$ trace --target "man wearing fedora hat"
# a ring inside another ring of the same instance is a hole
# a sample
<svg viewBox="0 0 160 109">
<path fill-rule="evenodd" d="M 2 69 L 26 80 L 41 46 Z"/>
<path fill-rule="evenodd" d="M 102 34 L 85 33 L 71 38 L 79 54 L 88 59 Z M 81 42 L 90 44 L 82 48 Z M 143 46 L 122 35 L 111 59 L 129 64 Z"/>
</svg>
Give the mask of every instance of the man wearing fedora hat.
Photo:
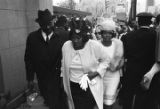
<svg viewBox="0 0 160 109">
<path fill-rule="evenodd" d="M 59 99 L 61 94 L 59 93 L 61 92 L 60 89 L 60 77 L 61 57 L 61 48 L 63 44 L 67 39 L 67 37 L 62 37 L 59 35 L 57 35 L 53 28 L 53 26 L 54 26 L 52 22 L 54 19 L 55 18 L 48 9 L 45 10 L 39 10 L 38 13 L 38 17 L 35 21 L 39 24 L 40 28 L 38 30 L 31 32 L 27 38 L 25 54 L 25 55 L 26 75 L 28 83 L 29 88 L 30 87 L 33 85 L 34 75 L 35 74 L 36 74 L 38 82 L 39 90 L 40 88 L 40 93 L 44 99 L 44 103 L 49 106 L 50 109 L 60 109 L 59 104 L 60 100 Z"/>
<path fill-rule="evenodd" d="M 144 12 L 142 13 L 137 14 L 139 28 L 138 29 L 127 34 L 126 35 L 122 40 L 124 45 L 124 56 L 126 61 L 125 64 L 125 71 L 123 75 L 122 86 L 122 88 L 120 92 L 120 101 L 122 102 L 123 108 L 124 109 L 153 109 L 148 107 L 148 102 L 150 101 L 148 97 L 149 97 L 149 90 L 145 90 L 143 86 L 145 83 L 145 81 L 142 81 L 144 77 L 144 76 L 151 68 L 155 61 L 155 49 L 156 35 L 156 31 L 150 28 L 151 22 L 153 15 L 149 13 Z"/>
</svg>

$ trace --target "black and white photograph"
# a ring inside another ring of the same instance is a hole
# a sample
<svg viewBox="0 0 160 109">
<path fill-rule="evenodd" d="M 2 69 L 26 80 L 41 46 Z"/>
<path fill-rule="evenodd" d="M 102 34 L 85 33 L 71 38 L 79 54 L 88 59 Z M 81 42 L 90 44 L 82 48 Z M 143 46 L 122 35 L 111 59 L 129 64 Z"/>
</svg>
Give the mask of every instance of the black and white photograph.
<svg viewBox="0 0 160 109">
<path fill-rule="evenodd" d="M 0 109 L 160 109 L 160 0 L 0 0 Z"/>
</svg>

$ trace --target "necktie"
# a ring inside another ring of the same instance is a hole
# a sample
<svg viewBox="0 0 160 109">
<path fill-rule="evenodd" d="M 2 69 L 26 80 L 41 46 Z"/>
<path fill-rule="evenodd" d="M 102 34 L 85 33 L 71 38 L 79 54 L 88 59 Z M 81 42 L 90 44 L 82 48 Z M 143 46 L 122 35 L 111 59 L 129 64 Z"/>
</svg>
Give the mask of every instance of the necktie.
<svg viewBox="0 0 160 109">
<path fill-rule="evenodd" d="M 49 37 L 47 35 L 46 40 L 46 42 L 49 43 Z"/>
</svg>

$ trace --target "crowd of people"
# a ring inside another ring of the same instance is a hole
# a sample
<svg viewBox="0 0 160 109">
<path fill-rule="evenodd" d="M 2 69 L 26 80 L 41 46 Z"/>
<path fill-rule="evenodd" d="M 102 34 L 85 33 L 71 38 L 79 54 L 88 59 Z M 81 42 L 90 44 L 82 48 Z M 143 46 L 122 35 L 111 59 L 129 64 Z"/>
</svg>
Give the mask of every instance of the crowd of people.
<svg viewBox="0 0 160 109">
<path fill-rule="evenodd" d="M 155 23 L 151 19 L 155 17 L 152 14 L 145 12 L 137 14 L 137 21 L 121 21 L 115 22 L 112 18 L 105 19 L 98 23 L 94 24 L 84 17 L 74 17 L 68 18 L 64 15 L 57 16 L 53 16 L 47 8 L 46 10 L 38 10 L 38 17 L 35 21 L 39 24 L 40 28 L 37 30 L 30 33 L 27 38 L 26 45 L 25 55 L 26 75 L 28 83 L 28 88 L 32 90 L 34 83 L 33 81 L 36 75 L 41 96 L 44 98 L 44 105 L 48 106 L 51 109 L 113 109 L 113 106 L 116 101 L 121 105 L 123 109 L 160 109 L 160 73 L 158 73 L 160 69 L 159 63 L 160 61 L 160 14 L 155 19 Z"/>
</svg>

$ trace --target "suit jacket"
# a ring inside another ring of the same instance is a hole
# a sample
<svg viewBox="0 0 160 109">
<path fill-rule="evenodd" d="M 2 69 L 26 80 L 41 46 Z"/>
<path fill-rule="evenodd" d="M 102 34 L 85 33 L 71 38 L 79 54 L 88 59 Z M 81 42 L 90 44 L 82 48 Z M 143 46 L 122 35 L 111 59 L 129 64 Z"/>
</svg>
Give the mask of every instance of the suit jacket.
<svg viewBox="0 0 160 109">
<path fill-rule="evenodd" d="M 55 29 L 55 33 L 60 36 L 65 37 L 69 35 L 69 33 L 66 29 L 65 31 L 65 28 L 61 27 L 56 27 Z"/>
<path fill-rule="evenodd" d="M 135 85 L 139 85 L 139 84 L 143 77 L 145 73 L 147 73 L 151 68 L 155 61 L 155 50 L 156 34 L 155 30 L 148 28 L 141 28 L 137 30 L 129 33 L 125 36 L 124 36 L 122 40 L 124 45 L 124 55 L 126 60 L 127 58 L 126 66 L 126 70 L 124 73 L 124 80 L 125 85 L 133 88 Z"/>
<path fill-rule="evenodd" d="M 63 44 L 68 38 L 67 34 L 66 33 L 66 37 L 59 35 L 54 32 L 54 33 L 51 38 L 49 42 L 50 43 L 46 43 L 41 33 L 41 29 L 38 30 L 33 32 L 29 34 L 28 38 L 27 38 L 25 54 L 25 60 L 26 70 L 27 80 L 33 80 L 34 78 L 34 73 L 36 73 L 38 78 L 44 78 L 49 76 L 53 76 L 54 77 L 59 75 L 60 74 L 56 74 L 55 71 L 56 70 L 60 69 L 61 53 L 61 49 Z"/>
<path fill-rule="evenodd" d="M 156 30 L 157 34 L 156 47 L 156 61 L 160 62 L 160 25 L 158 26 L 157 26 Z"/>
<path fill-rule="evenodd" d="M 100 76 L 98 76 L 95 78 L 94 79 L 96 80 L 96 84 L 92 85 L 93 84 L 89 84 L 89 86 L 97 104 L 99 109 L 103 109 L 103 77 L 107 67 L 110 61 L 110 60 L 107 55 L 104 55 L 103 50 L 103 46 L 98 42 L 93 40 L 89 40 L 86 44 L 85 46 L 80 53 L 80 55 L 82 63 L 82 68 L 83 66 L 84 73 L 86 73 L 89 71 L 95 71 L 97 70 L 99 72 Z M 74 55 L 75 51 L 73 48 L 72 43 L 71 41 L 67 41 L 63 46 L 62 51 L 63 56 L 62 61 L 62 69 L 61 67 L 62 72 L 64 88 L 68 96 L 69 109 L 74 109 L 73 99 L 72 98 L 70 86 L 69 72 L 69 68 L 71 64 L 72 56 Z M 97 61 L 100 59 L 104 60 L 100 63 Z"/>
</svg>

